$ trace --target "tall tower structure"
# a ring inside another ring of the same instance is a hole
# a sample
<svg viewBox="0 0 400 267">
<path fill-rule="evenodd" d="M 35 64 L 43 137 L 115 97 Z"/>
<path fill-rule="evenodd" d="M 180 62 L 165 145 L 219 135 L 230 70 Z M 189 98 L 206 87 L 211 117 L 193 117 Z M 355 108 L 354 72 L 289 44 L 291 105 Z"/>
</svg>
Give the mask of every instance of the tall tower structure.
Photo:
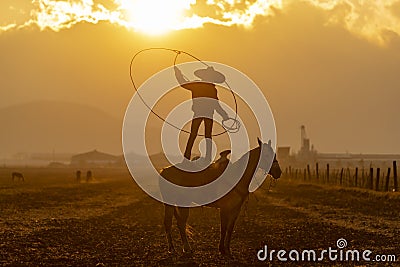
<svg viewBox="0 0 400 267">
<path fill-rule="evenodd" d="M 310 151 L 310 140 L 311 139 L 307 138 L 306 130 L 304 125 L 302 125 L 301 128 L 301 145 L 300 152 L 305 153 L 311 152 Z"/>
</svg>

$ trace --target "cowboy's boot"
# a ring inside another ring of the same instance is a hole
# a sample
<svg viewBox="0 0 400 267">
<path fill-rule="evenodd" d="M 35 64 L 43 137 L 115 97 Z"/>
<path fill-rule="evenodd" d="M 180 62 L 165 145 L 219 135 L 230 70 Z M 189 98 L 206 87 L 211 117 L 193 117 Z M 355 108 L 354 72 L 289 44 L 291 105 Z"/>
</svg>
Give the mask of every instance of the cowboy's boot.
<svg viewBox="0 0 400 267">
<path fill-rule="evenodd" d="M 212 140 L 211 138 L 207 138 L 205 139 L 206 143 L 206 149 L 205 160 L 207 164 L 210 164 L 212 161 Z"/>
</svg>

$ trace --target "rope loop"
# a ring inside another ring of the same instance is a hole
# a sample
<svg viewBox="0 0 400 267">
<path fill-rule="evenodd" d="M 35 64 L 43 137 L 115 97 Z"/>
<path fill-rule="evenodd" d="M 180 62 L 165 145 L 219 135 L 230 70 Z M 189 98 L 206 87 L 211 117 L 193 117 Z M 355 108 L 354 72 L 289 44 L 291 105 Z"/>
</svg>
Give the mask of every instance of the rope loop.
<svg viewBox="0 0 400 267">
<path fill-rule="evenodd" d="M 179 55 L 184 54 L 196 60 L 208 67 L 210 66 L 204 62 L 200 59 L 189 53 L 182 50 L 179 50 L 161 47 L 153 47 L 149 48 L 143 49 L 137 52 L 132 58 L 130 64 L 130 79 L 136 93 L 145 106 L 149 109 L 150 112 L 158 118 L 172 127 L 176 129 L 185 133 L 190 134 L 190 131 L 180 128 L 169 122 L 154 111 L 146 102 L 140 94 L 134 80 L 133 75 L 133 64 L 138 55 L 145 52 L 155 50 L 161 50 L 168 51 L 176 53 L 173 64 L 175 67 Z M 238 119 L 238 106 L 236 96 L 229 84 L 225 81 L 224 83 L 231 93 L 235 103 L 235 117 L 227 120 L 222 121 L 222 126 L 225 130 L 211 136 L 219 136 L 224 134 L 228 132 L 231 133 L 235 133 L 239 131 L 241 125 Z M 233 121 L 230 126 L 226 125 L 226 121 Z M 197 136 L 206 136 L 203 134 L 197 134 Z"/>
</svg>

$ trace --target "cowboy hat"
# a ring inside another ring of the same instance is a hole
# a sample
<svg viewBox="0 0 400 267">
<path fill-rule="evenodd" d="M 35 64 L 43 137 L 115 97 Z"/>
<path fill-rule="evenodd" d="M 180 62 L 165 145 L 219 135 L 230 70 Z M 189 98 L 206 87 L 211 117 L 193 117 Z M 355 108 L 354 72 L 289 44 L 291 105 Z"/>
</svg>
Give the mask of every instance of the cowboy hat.
<svg viewBox="0 0 400 267">
<path fill-rule="evenodd" d="M 214 83 L 221 83 L 225 82 L 225 76 L 221 73 L 215 70 L 214 69 L 214 68 L 210 66 L 205 69 L 199 69 L 194 72 L 194 75 L 203 80 L 204 81 L 206 81 Z"/>
</svg>

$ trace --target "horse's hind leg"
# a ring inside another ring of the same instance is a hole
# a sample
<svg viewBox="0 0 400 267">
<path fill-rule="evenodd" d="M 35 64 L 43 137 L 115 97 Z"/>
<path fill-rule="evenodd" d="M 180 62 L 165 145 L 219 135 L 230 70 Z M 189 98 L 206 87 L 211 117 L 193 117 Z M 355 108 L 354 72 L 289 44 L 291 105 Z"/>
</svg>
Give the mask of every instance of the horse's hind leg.
<svg viewBox="0 0 400 267">
<path fill-rule="evenodd" d="M 173 253 L 175 252 L 172 239 L 172 221 L 175 207 L 165 204 L 164 207 L 164 225 L 166 233 L 166 236 L 168 244 L 168 252 Z"/>
<path fill-rule="evenodd" d="M 187 236 L 186 229 L 187 220 L 189 216 L 189 208 L 185 207 L 178 207 L 178 212 L 175 212 L 175 216 L 177 220 L 177 223 L 180 234 L 183 244 L 183 252 L 188 254 L 192 253 L 191 247 L 190 247 Z"/>
</svg>

